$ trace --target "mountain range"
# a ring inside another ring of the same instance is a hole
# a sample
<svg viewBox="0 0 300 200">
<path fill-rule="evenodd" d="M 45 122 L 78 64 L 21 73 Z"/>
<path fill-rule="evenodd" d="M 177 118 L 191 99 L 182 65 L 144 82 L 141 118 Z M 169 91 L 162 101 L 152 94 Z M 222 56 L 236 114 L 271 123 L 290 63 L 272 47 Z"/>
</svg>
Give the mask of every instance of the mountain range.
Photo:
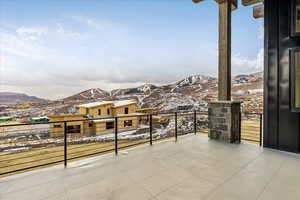
<svg viewBox="0 0 300 200">
<path fill-rule="evenodd" d="M 138 87 L 122 89 L 116 89 L 109 92 L 103 90 L 99 88 L 93 88 L 79 93 L 62 99 L 63 101 L 86 100 L 95 100 L 105 98 L 126 98 L 126 96 L 146 95 L 150 95 L 157 92 L 172 93 L 180 93 L 184 92 L 183 90 L 195 88 L 199 89 L 204 88 L 202 87 L 211 83 L 216 83 L 217 79 L 212 77 L 200 75 L 193 75 L 195 76 L 190 76 L 186 78 L 175 83 L 158 86 L 151 84 L 145 84 Z"/>
<path fill-rule="evenodd" d="M 93 88 L 65 98 L 61 101 L 68 102 L 73 101 L 83 102 L 87 101 L 90 102 L 100 100 L 132 99 L 133 98 L 137 99 L 141 107 L 155 107 L 164 110 L 174 109 L 177 105 L 193 105 L 200 104 L 200 106 L 208 100 L 217 98 L 217 91 L 218 85 L 217 78 L 203 75 L 193 75 L 174 83 L 162 85 L 145 84 L 138 87 L 122 89 L 116 89 L 109 92 L 98 88 Z M 256 96 L 257 93 L 262 96 L 263 80 L 263 73 L 261 72 L 245 75 L 239 75 L 232 78 L 232 95 L 234 99 L 242 99 L 252 94 Z"/>
<path fill-rule="evenodd" d="M 155 107 L 162 111 L 167 111 L 176 109 L 179 107 L 192 106 L 199 110 L 203 109 L 207 109 L 207 102 L 213 100 L 217 99 L 218 91 L 218 83 L 217 78 L 203 75 L 192 75 L 176 82 L 163 85 L 145 84 L 137 87 L 122 89 L 117 89 L 110 91 L 106 91 L 99 88 L 92 88 L 62 99 L 52 101 L 15 93 L 0 93 L 0 104 L 12 105 L 1 109 L 0 115 L 11 116 L 22 116 L 26 117 L 31 116 L 43 116 L 53 114 L 72 113 L 76 112 L 76 105 L 98 101 L 109 100 L 137 99 L 140 108 Z M 232 98 L 235 100 L 239 100 L 243 101 L 242 107 L 244 111 L 257 112 L 262 111 L 263 99 L 263 75 L 262 71 L 257 73 L 234 76 L 232 79 Z M 28 107 L 13 105 L 13 103 L 23 103 L 25 102 L 37 102 Z"/>
<path fill-rule="evenodd" d="M 10 92 L 0 92 L 0 104 L 15 104 L 19 103 L 34 102 L 41 102 L 46 100 L 34 96 L 30 96 L 26 94 Z"/>
</svg>

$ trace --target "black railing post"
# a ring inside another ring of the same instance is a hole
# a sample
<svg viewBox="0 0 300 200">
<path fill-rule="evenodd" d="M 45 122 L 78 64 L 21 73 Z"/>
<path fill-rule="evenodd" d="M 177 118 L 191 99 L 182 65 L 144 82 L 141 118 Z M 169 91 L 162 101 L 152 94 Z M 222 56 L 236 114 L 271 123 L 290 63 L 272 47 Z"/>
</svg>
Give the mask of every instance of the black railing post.
<svg viewBox="0 0 300 200">
<path fill-rule="evenodd" d="M 118 153 L 118 119 L 119 118 L 115 117 L 115 155 L 119 154 Z"/>
<path fill-rule="evenodd" d="M 67 122 L 64 122 L 64 166 L 67 167 Z"/>
<path fill-rule="evenodd" d="M 196 136 L 197 133 L 197 114 L 195 109 L 194 114 L 194 132 Z"/>
<path fill-rule="evenodd" d="M 242 137 L 241 129 L 242 131 L 242 114 L 243 113 L 239 112 L 239 143 L 241 143 L 241 138 L 242 140 L 241 136 Z"/>
<path fill-rule="evenodd" d="M 177 130 L 177 112 L 175 112 L 175 140 L 177 143 L 177 133 L 178 135 Z"/>
<path fill-rule="evenodd" d="M 153 142 L 152 135 L 152 131 L 153 127 L 152 120 L 152 113 L 150 116 L 150 144 L 151 146 Z"/>
<path fill-rule="evenodd" d="M 263 116 L 260 112 L 260 134 L 259 145 L 262 146 L 262 126 L 263 122 L 262 124 L 263 118 Z"/>
</svg>

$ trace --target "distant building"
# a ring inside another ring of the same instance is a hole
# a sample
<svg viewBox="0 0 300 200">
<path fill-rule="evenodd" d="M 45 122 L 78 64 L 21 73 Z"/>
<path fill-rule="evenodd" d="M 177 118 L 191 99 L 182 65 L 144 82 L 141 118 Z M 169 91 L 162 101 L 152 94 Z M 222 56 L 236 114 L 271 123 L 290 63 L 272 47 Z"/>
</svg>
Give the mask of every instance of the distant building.
<svg viewBox="0 0 300 200">
<path fill-rule="evenodd" d="M 194 105 L 181 105 L 176 107 L 178 108 L 175 110 L 180 111 L 190 111 L 194 109 Z"/>
<path fill-rule="evenodd" d="M 138 128 L 139 122 L 139 115 L 143 115 L 137 108 L 137 102 L 134 100 L 121 100 L 119 101 L 106 101 L 96 102 L 84 104 L 78 106 L 79 110 L 79 114 L 73 114 L 55 115 L 49 116 L 50 122 L 58 121 L 58 123 L 53 123 L 50 125 L 51 129 L 51 137 L 58 137 L 64 135 L 64 123 L 60 121 L 71 120 L 73 121 L 67 123 L 67 132 L 70 134 L 75 134 L 79 136 L 87 135 L 98 135 L 108 133 L 113 133 L 115 126 L 115 117 L 118 117 L 118 131 L 124 131 Z"/>
<path fill-rule="evenodd" d="M 148 114 L 152 114 L 158 112 L 158 108 L 139 108 L 141 109 L 137 109 L 136 112 L 139 113 Z"/>
<path fill-rule="evenodd" d="M 49 118 L 47 117 L 34 117 L 30 119 L 31 123 L 47 123 L 49 120 Z"/>
<path fill-rule="evenodd" d="M 139 108 L 141 109 L 137 109 L 136 112 L 141 114 L 142 116 L 139 117 L 139 123 L 143 123 L 142 124 L 144 123 L 147 124 L 149 121 L 149 115 L 152 114 L 156 113 L 158 112 L 158 108 Z"/>
<path fill-rule="evenodd" d="M 5 122 L 15 121 L 17 120 L 13 117 L 0 117 L 0 123 Z"/>
</svg>

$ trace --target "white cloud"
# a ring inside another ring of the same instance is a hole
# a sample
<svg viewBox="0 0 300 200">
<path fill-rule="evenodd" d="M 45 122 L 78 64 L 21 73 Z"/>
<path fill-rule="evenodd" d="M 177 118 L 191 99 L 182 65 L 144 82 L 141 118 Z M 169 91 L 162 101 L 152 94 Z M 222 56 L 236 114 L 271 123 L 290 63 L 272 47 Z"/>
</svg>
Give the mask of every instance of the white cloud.
<svg viewBox="0 0 300 200">
<path fill-rule="evenodd" d="M 73 31 L 69 30 L 66 30 L 63 26 L 62 24 L 58 23 L 55 25 L 57 26 L 56 33 L 57 33 L 61 36 L 66 39 L 79 39 L 81 36 L 82 35 L 78 32 Z"/>
<path fill-rule="evenodd" d="M 13 33 L 9 33 L 1 32 L 0 35 L 0 50 L 2 55 L 6 53 L 15 55 L 16 56 L 27 57 L 33 59 L 42 59 L 43 57 L 42 53 L 44 50 L 44 48 L 38 44 L 38 41 L 36 41 L 36 37 L 33 41 L 30 37 L 28 39 L 28 35 L 21 35 Z"/>
<path fill-rule="evenodd" d="M 48 31 L 48 28 L 40 27 L 34 28 L 22 27 L 21 27 L 16 30 L 16 32 L 17 34 L 23 36 L 39 36 L 46 35 Z"/>
<path fill-rule="evenodd" d="M 233 72 L 234 74 L 247 73 L 262 71 L 263 71 L 264 61 L 264 48 L 260 49 L 257 55 L 254 59 L 250 59 L 246 57 L 244 57 L 240 55 L 233 55 L 232 60 L 232 64 Z"/>
</svg>

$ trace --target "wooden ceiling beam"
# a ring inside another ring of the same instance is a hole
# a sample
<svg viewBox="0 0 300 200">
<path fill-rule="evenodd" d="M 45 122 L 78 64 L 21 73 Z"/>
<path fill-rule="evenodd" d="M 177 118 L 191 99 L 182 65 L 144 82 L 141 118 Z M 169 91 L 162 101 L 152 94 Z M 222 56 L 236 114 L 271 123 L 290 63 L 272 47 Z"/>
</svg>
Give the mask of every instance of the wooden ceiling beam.
<svg viewBox="0 0 300 200">
<path fill-rule="evenodd" d="M 231 0 L 232 2 L 232 10 L 236 10 L 238 7 L 238 0 Z M 228 0 L 215 0 L 215 3 L 216 1 L 219 5 L 220 4 L 224 2 Z M 195 3 L 199 3 L 205 1 L 203 0 L 191 0 Z"/>
<path fill-rule="evenodd" d="M 252 4 L 261 3 L 265 1 L 263 0 L 242 0 L 242 4 L 245 6 L 254 5 Z"/>
<path fill-rule="evenodd" d="M 198 3 L 203 1 L 205 0 L 191 0 L 195 3 Z"/>
</svg>

